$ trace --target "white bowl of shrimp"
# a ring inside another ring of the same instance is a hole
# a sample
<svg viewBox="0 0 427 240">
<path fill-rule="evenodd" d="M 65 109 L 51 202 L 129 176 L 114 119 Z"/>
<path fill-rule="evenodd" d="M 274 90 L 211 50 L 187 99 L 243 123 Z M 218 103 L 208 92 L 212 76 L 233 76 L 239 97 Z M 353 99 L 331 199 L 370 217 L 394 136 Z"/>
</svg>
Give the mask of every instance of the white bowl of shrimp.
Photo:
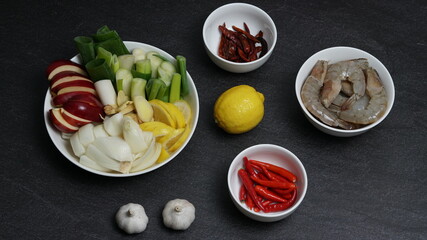
<svg viewBox="0 0 427 240">
<path fill-rule="evenodd" d="M 318 52 L 311 56 L 302 66 L 297 74 L 295 88 L 298 101 L 305 115 L 312 124 L 321 131 L 334 136 L 345 137 L 355 136 L 365 132 L 381 123 L 391 111 L 394 102 L 395 94 L 394 84 L 391 76 L 387 69 L 377 58 L 362 50 L 350 47 L 332 47 Z"/>
</svg>

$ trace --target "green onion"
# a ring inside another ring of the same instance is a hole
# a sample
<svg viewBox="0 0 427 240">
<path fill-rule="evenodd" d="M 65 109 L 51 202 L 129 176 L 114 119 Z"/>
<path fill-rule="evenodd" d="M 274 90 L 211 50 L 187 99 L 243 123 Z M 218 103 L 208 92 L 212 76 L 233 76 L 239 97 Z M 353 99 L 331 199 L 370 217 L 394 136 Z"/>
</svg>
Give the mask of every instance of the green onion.
<svg viewBox="0 0 427 240">
<path fill-rule="evenodd" d="M 79 52 L 81 56 L 83 64 L 84 65 L 95 59 L 95 53 L 94 42 L 92 38 L 84 36 L 79 36 L 74 38 L 74 41 Z"/>
<path fill-rule="evenodd" d="M 100 46 L 113 53 L 113 54 L 117 54 L 119 56 L 124 54 L 128 54 L 130 53 L 128 49 L 126 47 L 118 34 L 115 30 L 111 30 L 107 27 L 109 26 L 104 26 L 100 28 L 95 32 L 97 33 L 92 36 L 93 38 L 97 43 L 95 47 L 96 49 L 99 45 Z"/>
<path fill-rule="evenodd" d="M 180 99 L 181 78 L 181 75 L 178 73 L 174 73 L 172 77 L 170 89 L 169 98 L 169 102 L 172 103 Z"/>
<path fill-rule="evenodd" d="M 115 84 L 115 77 L 110 67 L 105 60 L 106 59 L 93 59 L 92 61 L 88 62 L 85 66 L 88 73 L 92 81 L 97 82 L 95 81 L 106 79 L 110 79 L 113 83 L 114 86 Z"/>
<path fill-rule="evenodd" d="M 117 82 L 118 84 L 120 79 L 122 81 L 120 81 L 122 85 L 120 89 L 119 90 L 119 85 L 116 86 L 118 91 L 121 90 L 123 90 L 126 96 L 130 96 L 131 92 L 131 86 L 133 77 L 130 71 L 126 69 L 120 68 L 116 73 L 115 77 L 117 80 Z"/>
<path fill-rule="evenodd" d="M 131 98 L 133 101 L 135 97 L 138 96 L 143 96 L 145 99 L 145 87 L 147 83 L 147 80 L 140 78 L 134 78 L 132 79 L 131 88 Z"/>
<path fill-rule="evenodd" d="M 148 100 L 152 100 L 158 98 L 160 99 L 164 94 L 167 88 L 165 84 L 162 80 L 158 79 L 150 79 L 147 83 L 146 88 L 146 92 L 148 99 Z"/>
<path fill-rule="evenodd" d="M 184 56 L 178 55 L 176 57 L 178 69 L 178 71 L 181 75 L 181 94 L 183 97 L 189 94 L 189 90 L 187 75 L 186 64 L 186 59 Z"/>
<path fill-rule="evenodd" d="M 144 60 L 140 60 L 135 63 L 135 68 L 136 72 L 141 73 L 141 77 L 144 79 L 149 80 L 151 77 L 152 72 L 151 71 L 151 61 L 150 59 L 146 59 Z"/>
</svg>

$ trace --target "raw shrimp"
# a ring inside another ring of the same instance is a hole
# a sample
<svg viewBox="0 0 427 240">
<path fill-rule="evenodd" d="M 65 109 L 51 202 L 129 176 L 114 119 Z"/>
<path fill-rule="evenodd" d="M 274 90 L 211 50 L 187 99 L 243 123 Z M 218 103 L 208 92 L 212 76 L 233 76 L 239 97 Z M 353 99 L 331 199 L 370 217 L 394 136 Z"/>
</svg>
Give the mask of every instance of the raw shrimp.
<svg viewBox="0 0 427 240">
<path fill-rule="evenodd" d="M 330 111 L 324 107 L 320 101 L 319 94 L 322 87 L 326 72 L 327 66 L 327 62 L 319 60 L 315 65 L 312 70 L 312 71 L 305 81 L 302 87 L 301 94 L 302 101 L 304 105 L 308 110 L 312 114 L 319 119 L 324 123 L 330 126 L 339 127 L 346 129 L 352 129 L 355 127 L 353 125 L 342 120 L 338 118 L 336 114 Z"/>
<path fill-rule="evenodd" d="M 382 117 L 386 109 L 387 103 L 386 93 L 384 88 L 380 80 L 377 72 L 373 68 L 368 68 L 366 71 L 367 76 L 366 87 L 366 93 L 370 98 L 369 102 L 366 107 L 362 109 L 358 108 L 351 108 L 342 112 L 338 113 L 339 117 L 343 120 L 349 122 L 357 124 L 368 124 L 372 123 L 376 121 L 381 117 Z"/>
<path fill-rule="evenodd" d="M 365 91 L 365 79 L 363 69 L 366 69 L 368 65 L 367 59 L 361 58 L 362 59 L 357 59 L 342 61 L 336 63 L 331 65 L 328 69 L 325 80 L 323 88 L 321 94 L 321 102 L 325 107 L 329 107 L 332 102 L 337 96 L 342 89 L 341 82 L 348 80 L 352 84 L 352 88 L 353 94 L 346 103 L 343 104 L 343 108 L 345 109 L 351 106 L 352 103 L 364 95 Z"/>
</svg>

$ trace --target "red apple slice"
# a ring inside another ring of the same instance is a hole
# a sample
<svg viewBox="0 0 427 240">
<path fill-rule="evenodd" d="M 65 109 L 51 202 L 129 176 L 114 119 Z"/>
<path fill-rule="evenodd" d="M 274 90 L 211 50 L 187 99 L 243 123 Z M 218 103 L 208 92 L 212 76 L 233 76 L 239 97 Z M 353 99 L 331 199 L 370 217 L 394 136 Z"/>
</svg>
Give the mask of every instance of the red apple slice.
<svg viewBox="0 0 427 240">
<path fill-rule="evenodd" d="M 56 107 L 60 107 L 64 105 L 68 100 L 75 96 L 80 95 L 90 95 L 94 96 L 94 94 L 90 92 L 84 91 L 74 91 L 76 92 L 71 92 L 59 94 L 53 97 L 52 102 L 52 104 Z"/>
<path fill-rule="evenodd" d="M 56 108 L 54 109 L 50 109 L 49 114 L 50 119 L 53 125 L 60 131 L 66 133 L 74 133 L 74 132 L 78 131 L 79 128 L 76 126 L 69 124 L 63 117 L 61 113 L 61 109 L 60 108 Z"/>
<path fill-rule="evenodd" d="M 71 92 L 85 92 L 92 93 L 90 94 L 96 95 L 96 91 L 94 87 L 86 87 L 72 86 L 70 87 L 66 87 L 61 89 L 56 93 L 59 95 Z"/>
<path fill-rule="evenodd" d="M 80 127 L 89 123 L 91 123 L 91 121 L 83 118 L 81 118 L 72 114 L 65 110 L 66 109 L 61 108 L 62 117 L 63 117 L 65 121 L 74 126 L 76 126 Z"/>
<path fill-rule="evenodd" d="M 95 88 L 93 82 L 89 80 L 79 79 L 74 79 L 76 80 L 66 81 L 56 85 L 55 87 L 51 88 L 51 92 L 52 96 L 56 96 L 60 90 L 69 87 L 80 87 Z"/>
<path fill-rule="evenodd" d="M 71 98 L 63 104 L 63 108 L 70 113 L 78 117 L 89 120 L 93 122 L 102 122 L 105 115 L 102 104 L 95 96 L 88 94 L 77 95 Z"/>
<path fill-rule="evenodd" d="M 78 79 L 84 79 L 90 81 L 91 81 L 88 77 L 78 73 L 70 71 L 64 71 L 57 74 L 51 79 L 49 83 L 51 88 L 55 86 L 64 82 L 70 81 Z"/>
<path fill-rule="evenodd" d="M 83 66 L 69 60 L 56 60 L 49 65 L 46 71 L 46 73 L 48 80 L 50 80 L 57 74 L 64 71 L 71 71 L 79 73 L 83 75 L 87 76 L 87 74 Z"/>
</svg>

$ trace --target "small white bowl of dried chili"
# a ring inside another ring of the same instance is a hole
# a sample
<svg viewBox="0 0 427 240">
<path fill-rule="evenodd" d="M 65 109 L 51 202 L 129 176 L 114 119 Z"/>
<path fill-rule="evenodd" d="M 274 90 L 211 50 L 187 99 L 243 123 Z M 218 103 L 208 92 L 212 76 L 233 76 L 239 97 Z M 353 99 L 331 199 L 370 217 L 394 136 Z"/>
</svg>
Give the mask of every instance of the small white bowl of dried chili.
<svg viewBox="0 0 427 240">
<path fill-rule="evenodd" d="M 204 24 L 203 29 L 203 34 L 204 44 L 208 55 L 214 63 L 224 70 L 236 73 L 243 73 L 252 71 L 263 65 L 270 57 L 276 44 L 277 38 L 277 32 L 275 24 L 269 15 L 261 9 L 255 6 L 244 3 L 229 3 L 218 8 L 209 15 Z"/>
</svg>

